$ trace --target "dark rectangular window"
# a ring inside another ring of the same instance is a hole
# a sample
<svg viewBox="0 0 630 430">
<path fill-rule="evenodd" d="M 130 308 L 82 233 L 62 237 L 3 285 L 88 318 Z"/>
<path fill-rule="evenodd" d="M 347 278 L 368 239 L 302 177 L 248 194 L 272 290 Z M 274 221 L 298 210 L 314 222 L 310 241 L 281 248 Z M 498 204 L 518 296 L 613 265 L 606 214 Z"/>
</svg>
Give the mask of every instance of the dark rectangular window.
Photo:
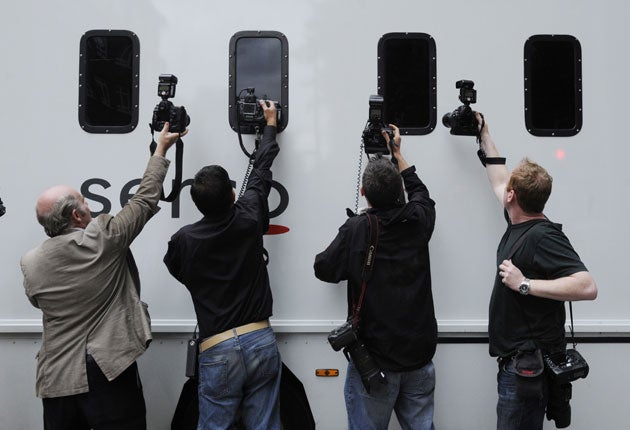
<svg viewBox="0 0 630 430">
<path fill-rule="evenodd" d="M 79 111 L 79 123 L 84 130 L 91 133 L 128 133 L 136 128 L 138 120 L 139 78 L 139 41 L 136 35 L 129 31 L 121 30 L 92 30 L 84 34 L 80 43 Z"/>
<path fill-rule="evenodd" d="M 436 48 L 434 39 L 429 35 L 422 33 L 388 33 L 381 37 L 378 46 L 378 94 L 384 97 L 384 122 L 397 125 L 404 134 L 420 135 L 429 133 L 435 128 L 436 120 Z"/>
<path fill-rule="evenodd" d="M 526 41 L 524 51 L 524 62 L 525 118 L 527 130 L 532 134 L 538 136 L 571 136 L 577 134 L 582 126 L 582 87 L 581 64 L 581 49 L 579 41 L 574 36 L 562 35 L 537 35 L 531 37 Z"/>
<path fill-rule="evenodd" d="M 229 111 L 229 119 L 231 128 L 237 131 L 237 124 L 243 134 L 254 134 L 256 128 L 260 128 L 255 104 L 247 103 L 240 103 L 247 97 L 272 100 L 278 103 L 279 109 L 277 131 L 281 132 L 288 124 L 288 41 L 283 34 L 273 31 L 242 31 L 235 34 L 230 40 Z"/>
</svg>

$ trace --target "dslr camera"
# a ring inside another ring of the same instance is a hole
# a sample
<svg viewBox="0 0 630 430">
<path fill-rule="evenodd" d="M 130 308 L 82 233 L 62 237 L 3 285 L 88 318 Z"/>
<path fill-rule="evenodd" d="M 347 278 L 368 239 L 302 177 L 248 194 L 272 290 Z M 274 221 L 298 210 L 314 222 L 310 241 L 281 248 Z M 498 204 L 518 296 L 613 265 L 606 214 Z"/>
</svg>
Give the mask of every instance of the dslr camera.
<svg viewBox="0 0 630 430">
<path fill-rule="evenodd" d="M 158 132 L 163 129 L 165 122 L 169 122 L 170 126 L 169 131 L 171 132 L 180 133 L 184 131 L 190 123 L 190 118 L 183 106 L 179 107 L 174 106 L 172 102 L 168 99 L 174 97 L 178 80 L 176 76 L 168 74 L 163 74 L 159 76 L 158 90 L 158 94 L 162 99 L 156 106 L 153 111 L 152 126 L 153 130 Z"/>
<path fill-rule="evenodd" d="M 589 367 L 586 361 L 576 349 L 569 349 L 567 350 L 552 354 L 545 354 L 543 358 L 547 371 L 550 376 L 549 393 L 549 399 L 546 414 L 548 420 L 554 420 L 556 428 L 565 428 L 569 426 L 571 422 L 571 412 L 570 401 L 572 397 L 572 387 L 571 382 L 580 378 L 586 378 L 589 372 Z"/>
<path fill-rule="evenodd" d="M 589 367 L 586 361 L 576 349 L 569 349 L 568 350 L 553 354 L 545 354 L 544 359 L 545 365 L 552 379 L 560 382 L 561 383 L 570 382 L 582 378 L 586 378 L 589 372 Z"/>
<path fill-rule="evenodd" d="M 369 111 L 368 120 L 362 135 L 362 139 L 366 155 L 379 153 L 383 155 L 389 154 L 389 150 L 386 141 L 381 131 L 386 131 L 390 138 L 393 139 L 393 130 L 384 123 L 383 116 L 383 110 L 384 100 L 382 96 L 378 95 L 371 95 L 369 99 Z"/>
<path fill-rule="evenodd" d="M 365 389 L 369 393 L 373 383 L 377 381 L 381 383 L 386 383 L 386 376 L 378 367 L 376 363 L 363 343 L 359 338 L 353 327 L 351 320 L 344 323 L 344 324 L 330 332 L 328 336 L 328 341 L 334 350 L 339 352 L 343 347 L 343 352 L 347 360 L 351 359 L 360 376 Z"/>
<path fill-rule="evenodd" d="M 460 80 L 456 82 L 456 88 L 460 89 L 459 100 L 464 104 L 457 108 L 452 112 L 445 114 L 442 119 L 444 126 L 451 129 L 449 133 L 453 135 L 472 136 L 476 136 L 479 134 L 478 127 L 478 123 L 475 115 L 470 106 L 470 104 L 476 103 L 476 91 L 474 88 L 474 82 L 469 80 Z"/>
<path fill-rule="evenodd" d="M 261 129 L 266 125 L 266 122 L 263 109 L 258 101 L 262 100 L 256 96 L 254 87 L 248 87 L 241 91 L 237 100 L 238 118 L 238 122 L 239 126 L 249 126 Z M 268 108 L 273 102 L 276 108 L 277 121 L 280 122 L 280 106 L 278 102 L 267 100 L 266 95 L 261 99 L 266 101 Z M 247 94 L 242 95 L 243 91 Z"/>
</svg>

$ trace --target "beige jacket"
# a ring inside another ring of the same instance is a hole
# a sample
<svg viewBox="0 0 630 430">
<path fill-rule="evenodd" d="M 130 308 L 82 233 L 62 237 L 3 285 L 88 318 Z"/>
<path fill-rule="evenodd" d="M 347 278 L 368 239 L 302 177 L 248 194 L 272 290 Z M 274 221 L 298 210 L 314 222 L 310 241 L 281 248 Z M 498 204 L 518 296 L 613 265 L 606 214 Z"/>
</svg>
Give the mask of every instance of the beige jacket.
<svg viewBox="0 0 630 430">
<path fill-rule="evenodd" d="M 25 292 L 32 304 L 42 310 L 43 316 L 42 344 L 38 356 L 36 389 L 38 397 L 46 398 L 73 395 L 89 391 L 85 364 L 86 352 L 90 353 L 109 380 L 116 378 L 146 350 L 151 339 L 150 320 L 146 304 L 139 300 L 139 278 L 129 247 L 149 219 L 157 212 L 162 183 L 168 169 L 169 160 L 154 155 L 149 162 L 137 192 L 116 216 L 103 214 L 93 219 L 85 229 L 69 229 L 60 235 L 49 239 L 23 256 L 21 260 Z"/>
</svg>

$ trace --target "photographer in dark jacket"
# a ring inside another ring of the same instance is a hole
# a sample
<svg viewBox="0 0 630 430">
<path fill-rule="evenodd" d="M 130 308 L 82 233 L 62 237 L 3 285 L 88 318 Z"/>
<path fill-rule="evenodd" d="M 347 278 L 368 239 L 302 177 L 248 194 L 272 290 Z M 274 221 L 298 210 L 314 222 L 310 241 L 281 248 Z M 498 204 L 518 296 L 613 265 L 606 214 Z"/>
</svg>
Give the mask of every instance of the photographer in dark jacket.
<svg viewBox="0 0 630 430">
<path fill-rule="evenodd" d="M 191 191 L 192 200 L 203 215 L 202 219 L 181 229 L 172 236 L 164 260 L 169 272 L 189 290 L 196 313 L 201 339 L 199 361 L 199 429 L 231 429 L 236 420 L 237 410 L 241 407 L 241 418 L 246 428 L 271 430 L 280 428 L 279 397 L 281 370 L 281 361 L 274 333 L 267 320 L 272 314 L 272 296 L 266 264 L 263 254 L 263 236 L 269 228 L 268 198 L 272 182 L 271 166 L 280 149 L 276 141 L 276 108 L 272 102 L 269 106 L 260 100 L 266 121 L 261 143 L 244 193 L 235 203 L 235 195 L 227 172 L 220 166 L 205 166 L 195 176 Z"/>
<path fill-rule="evenodd" d="M 392 145 L 387 134 L 383 134 L 398 164 L 398 170 L 391 160 L 380 158 L 370 160 L 363 173 L 361 192 L 365 197 L 369 207 L 366 214 L 349 218 L 340 228 L 338 234 L 326 250 L 316 256 L 314 267 L 316 277 L 327 282 L 348 281 L 348 317 L 354 316 L 354 307 L 361 301 L 356 328 L 358 336 L 364 343 L 376 363 L 386 376 L 386 383 L 372 383 L 368 394 L 352 361 L 348 365 L 345 392 L 349 429 L 387 429 L 393 409 L 403 429 L 433 429 L 433 401 L 435 382 L 435 371 L 431 360 L 436 350 L 437 330 L 432 295 L 428 244 L 434 228 L 435 218 L 434 202 L 425 186 L 400 153 L 401 138 L 397 127 L 390 125 L 394 132 Z M 362 294 L 362 275 L 366 251 L 369 245 L 370 223 L 368 214 L 376 217 L 378 226 L 372 226 L 372 234 L 378 234 L 372 273 Z M 403 205 L 398 203 L 404 183 L 409 202 Z"/>
</svg>

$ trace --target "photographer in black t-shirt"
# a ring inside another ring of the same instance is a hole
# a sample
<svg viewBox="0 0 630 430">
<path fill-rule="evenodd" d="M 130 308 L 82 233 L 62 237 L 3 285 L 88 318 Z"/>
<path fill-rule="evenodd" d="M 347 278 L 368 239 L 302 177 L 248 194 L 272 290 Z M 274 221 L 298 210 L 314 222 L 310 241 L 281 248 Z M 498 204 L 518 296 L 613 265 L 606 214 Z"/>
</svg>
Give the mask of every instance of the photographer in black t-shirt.
<svg viewBox="0 0 630 430">
<path fill-rule="evenodd" d="M 552 178 L 545 169 L 528 159 L 523 159 L 512 172 L 508 172 L 504 159 L 500 157 L 481 114 L 476 113 L 480 128 L 480 149 L 485 153 L 486 171 L 493 191 L 503 207 L 508 225 L 497 249 L 497 271 L 490 303 L 489 326 L 489 341 L 490 355 L 499 358 L 497 421 L 497 429 L 542 429 L 548 397 L 547 389 L 543 389 L 543 398 L 524 399 L 517 394 L 513 357 L 520 351 L 539 349 L 547 353 L 566 349 L 564 324 L 566 317 L 563 301 L 594 300 L 597 295 L 597 286 L 559 225 L 549 221 L 543 213 L 544 207 L 551 192 Z"/>
</svg>

